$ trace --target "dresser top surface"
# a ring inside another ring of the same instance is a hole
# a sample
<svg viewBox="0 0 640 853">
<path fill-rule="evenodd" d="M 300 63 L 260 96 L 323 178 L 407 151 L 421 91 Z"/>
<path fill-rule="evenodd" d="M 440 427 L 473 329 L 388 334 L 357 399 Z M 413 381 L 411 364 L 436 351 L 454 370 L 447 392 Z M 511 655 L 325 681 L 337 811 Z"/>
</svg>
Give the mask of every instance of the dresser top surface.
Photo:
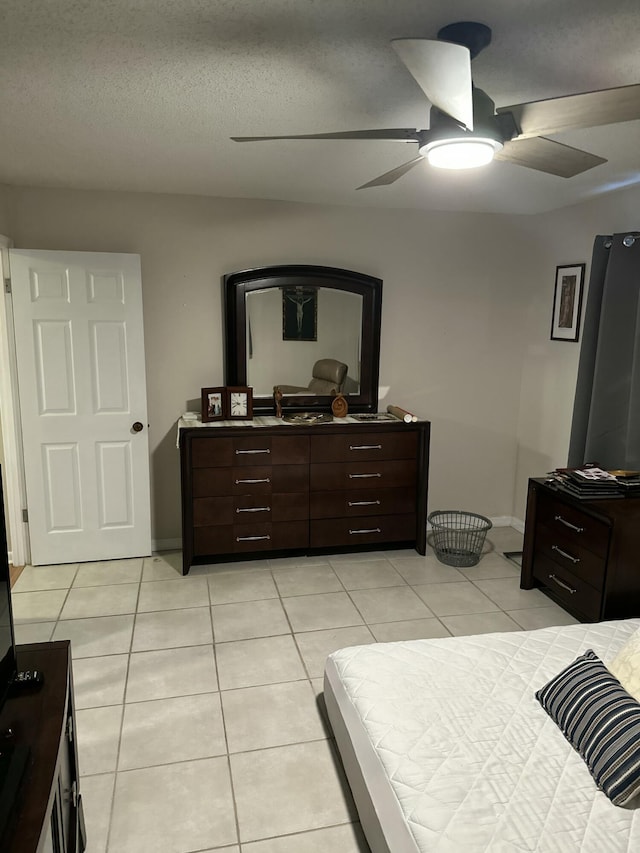
<svg viewBox="0 0 640 853">
<path fill-rule="evenodd" d="M 575 497 L 553 483 L 548 481 L 544 478 L 533 478 L 529 481 L 536 489 L 565 502 L 587 513 L 607 519 L 614 518 L 640 519 L 640 497 L 605 498 L 597 499 L 582 499 Z"/>
<path fill-rule="evenodd" d="M 391 420 L 385 419 L 377 420 L 371 419 L 359 420 L 351 416 L 341 419 L 335 418 L 330 421 L 309 424 L 288 422 L 271 416 L 258 416 L 250 421 L 219 421 L 207 423 L 180 418 L 177 425 L 177 447 L 179 447 L 182 439 L 209 435 L 214 436 L 237 435 L 241 433 L 264 432 L 274 435 L 319 434 L 327 435 L 345 430 L 357 432 L 388 431 L 424 431 L 430 429 L 430 422 L 423 420 L 407 423 L 395 418 Z"/>
</svg>

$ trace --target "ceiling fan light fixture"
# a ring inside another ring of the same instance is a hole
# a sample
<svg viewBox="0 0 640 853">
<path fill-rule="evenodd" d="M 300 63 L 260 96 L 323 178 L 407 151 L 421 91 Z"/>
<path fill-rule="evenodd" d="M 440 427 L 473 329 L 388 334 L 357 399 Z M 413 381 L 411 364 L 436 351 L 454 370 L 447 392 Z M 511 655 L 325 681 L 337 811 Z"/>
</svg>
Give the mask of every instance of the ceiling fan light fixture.
<svg viewBox="0 0 640 853">
<path fill-rule="evenodd" d="M 434 140 L 420 147 L 419 152 L 433 167 L 455 170 L 475 168 L 486 165 L 492 161 L 496 152 L 503 148 L 502 143 L 495 139 L 480 137 L 471 138 L 465 137 L 451 138 Z"/>
</svg>

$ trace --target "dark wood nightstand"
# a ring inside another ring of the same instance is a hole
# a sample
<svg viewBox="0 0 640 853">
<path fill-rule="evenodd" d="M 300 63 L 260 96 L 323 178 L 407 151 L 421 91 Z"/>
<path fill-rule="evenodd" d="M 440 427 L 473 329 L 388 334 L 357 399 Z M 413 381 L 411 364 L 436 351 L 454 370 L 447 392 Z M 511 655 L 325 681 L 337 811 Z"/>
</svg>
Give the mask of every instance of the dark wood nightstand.
<svg viewBox="0 0 640 853">
<path fill-rule="evenodd" d="M 521 589 L 539 587 L 572 615 L 584 622 L 595 622 L 617 618 L 640 617 L 640 498 L 604 499 L 583 501 L 563 492 L 544 479 L 531 479 L 529 483 L 521 578 Z"/>
</svg>

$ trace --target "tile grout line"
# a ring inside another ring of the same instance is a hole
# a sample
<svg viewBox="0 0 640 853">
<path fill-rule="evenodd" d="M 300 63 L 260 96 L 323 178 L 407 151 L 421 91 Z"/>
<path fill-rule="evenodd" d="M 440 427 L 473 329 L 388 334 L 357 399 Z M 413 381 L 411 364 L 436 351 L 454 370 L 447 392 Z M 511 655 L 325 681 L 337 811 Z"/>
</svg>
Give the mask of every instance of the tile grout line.
<svg viewBox="0 0 640 853">
<path fill-rule="evenodd" d="M 226 753 L 226 764 L 229 781 L 230 792 L 234 813 L 234 822 L 238 849 L 241 850 L 240 841 L 240 833 L 239 814 L 232 769 L 231 764 L 231 754 L 229 748 L 229 743 L 224 703 L 222 697 L 222 689 L 220 681 L 220 673 L 218 665 L 216 637 L 213 613 L 212 592 L 208 576 L 207 578 L 207 593 L 209 608 L 209 617 L 211 626 L 212 648 L 220 706 L 221 722 Z"/>
<path fill-rule="evenodd" d="M 125 714 L 127 692 L 132 650 L 135 632 L 137 609 L 140 598 L 142 579 L 144 568 L 144 558 L 141 559 L 140 573 L 136 603 L 131 630 L 123 690 L 123 697 L 122 706 L 116 751 L 116 759 L 114 771 L 114 776 L 110 810 L 105 841 L 105 853 L 108 853 L 111 840 L 112 825 L 115 808 L 115 800 L 120 760 Z"/>
</svg>

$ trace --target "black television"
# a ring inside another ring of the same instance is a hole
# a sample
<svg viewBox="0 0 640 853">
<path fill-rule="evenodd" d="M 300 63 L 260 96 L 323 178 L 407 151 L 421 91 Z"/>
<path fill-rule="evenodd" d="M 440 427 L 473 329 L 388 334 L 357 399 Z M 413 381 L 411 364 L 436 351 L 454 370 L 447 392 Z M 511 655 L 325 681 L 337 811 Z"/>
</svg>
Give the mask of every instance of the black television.
<svg viewBox="0 0 640 853">
<path fill-rule="evenodd" d="M 11 583 L 4 511 L 4 501 L 2 485 L 2 469 L 0 465 L 0 711 L 4 703 L 10 688 L 17 674 L 17 667 L 15 641 L 11 600 Z"/>
</svg>

